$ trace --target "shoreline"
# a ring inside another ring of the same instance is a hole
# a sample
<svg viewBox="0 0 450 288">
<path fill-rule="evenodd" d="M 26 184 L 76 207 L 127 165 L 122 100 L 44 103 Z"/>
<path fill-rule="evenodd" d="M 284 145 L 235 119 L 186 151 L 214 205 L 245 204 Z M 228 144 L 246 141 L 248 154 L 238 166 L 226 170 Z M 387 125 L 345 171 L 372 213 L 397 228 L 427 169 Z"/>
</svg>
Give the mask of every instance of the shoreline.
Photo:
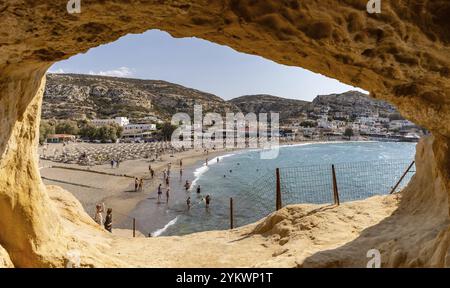
<svg viewBox="0 0 450 288">
<path fill-rule="evenodd" d="M 120 177 L 119 175 L 108 177 L 101 175 L 97 176 L 104 181 L 98 181 L 106 185 L 103 189 L 103 194 L 98 191 L 89 191 L 93 193 L 84 193 L 80 198 L 77 192 L 81 187 L 63 185 L 49 181 L 43 181 L 48 185 L 55 185 L 62 186 L 76 196 L 80 201 L 88 214 L 93 216 L 94 212 L 95 203 L 99 203 L 104 202 L 107 207 L 113 209 L 114 221 L 119 228 L 129 228 L 133 226 L 129 215 L 144 201 L 155 195 L 158 184 L 163 182 L 161 175 L 163 170 L 167 167 L 168 163 L 172 163 L 172 170 L 176 176 L 179 169 L 179 160 L 183 159 L 183 170 L 192 170 L 193 178 L 191 182 L 191 190 L 194 186 L 201 174 L 197 176 L 193 173 L 205 164 L 198 165 L 198 162 L 204 161 L 206 157 L 212 161 L 217 157 L 228 157 L 230 155 L 252 151 L 260 151 L 264 148 L 237 148 L 235 149 L 223 149 L 215 151 L 210 151 L 208 155 L 204 153 L 203 149 L 192 149 L 184 152 L 174 153 L 173 158 L 169 153 L 162 155 L 163 161 L 152 162 L 146 159 L 132 160 L 121 162 L 120 168 L 111 169 L 108 165 L 96 165 L 91 167 L 96 171 L 109 173 L 113 171 L 117 174 L 121 174 L 132 175 L 138 177 L 143 177 L 145 181 L 143 192 L 134 192 L 134 180 L 130 178 L 115 179 Z M 336 144 L 381 142 L 379 141 L 292 141 L 280 143 L 279 148 L 284 148 L 317 144 Z M 40 166 L 43 166 L 41 172 L 45 177 L 49 170 L 57 170 L 58 168 L 49 168 L 47 164 L 55 166 L 62 166 L 79 168 L 84 166 L 73 164 L 58 163 L 44 160 L 41 160 Z M 152 167 L 155 172 L 155 180 L 150 180 L 148 169 L 148 165 L 152 165 Z M 80 182 L 83 182 L 86 173 L 90 173 L 87 168 L 84 173 L 80 171 L 81 176 L 75 175 L 75 179 L 80 178 Z M 51 176 L 46 178 L 57 178 Z M 93 194 L 87 196 L 84 194 Z"/>
</svg>

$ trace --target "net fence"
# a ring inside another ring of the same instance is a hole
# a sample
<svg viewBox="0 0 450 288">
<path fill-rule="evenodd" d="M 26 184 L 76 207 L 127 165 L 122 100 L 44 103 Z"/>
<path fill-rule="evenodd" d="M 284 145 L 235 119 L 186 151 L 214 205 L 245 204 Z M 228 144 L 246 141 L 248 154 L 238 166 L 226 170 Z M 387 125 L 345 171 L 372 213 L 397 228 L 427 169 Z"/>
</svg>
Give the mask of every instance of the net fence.
<svg viewBox="0 0 450 288">
<path fill-rule="evenodd" d="M 285 167 L 279 168 L 279 177 L 282 206 L 293 204 L 334 204 L 333 165 L 335 172 L 336 186 L 340 202 L 345 202 L 365 199 L 377 195 L 386 195 L 392 192 L 401 191 L 409 182 L 416 170 L 412 160 L 399 159 L 401 160 L 386 160 L 307 165 L 294 167 Z M 275 171 L 271 171 L 262 177 L 250 183 L 240 197 L 245 198 L 245 202 L 235 198 L 234 203 L 253 203 L 241 208 L 239 204 L 234 204 L 234 227 L 241 226 L 258 220 L 275 211 L 276 207 L 276 192 L 277 181 Z"/>
</svg>

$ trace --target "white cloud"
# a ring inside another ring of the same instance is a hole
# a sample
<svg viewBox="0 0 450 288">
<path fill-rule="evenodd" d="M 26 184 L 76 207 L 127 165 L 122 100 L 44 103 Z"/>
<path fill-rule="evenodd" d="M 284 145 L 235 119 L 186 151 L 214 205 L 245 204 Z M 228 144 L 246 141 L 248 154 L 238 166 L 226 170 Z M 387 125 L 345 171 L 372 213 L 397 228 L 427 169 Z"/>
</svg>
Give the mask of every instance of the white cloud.
<svg viewBox="0 0 450 288">
<path fill-rule="evenodd" d="M 121 67 L 113 70 L 101 71 L 96 72 L 92 71 L 89 72 L 90 75 L 108 76 L 117 77 L 121 77 L 123 78 L 132 77 L 134 73 L 133 72 L 130 68 L 126 67 Z"/>
<path fill-rule="evenodd" d="M 54 70 L 49 69 L 51 70 L 48 70 L 48 73 L 59 74 L 63 74 L 66 72 L 61 68 Z"/>
</svg>

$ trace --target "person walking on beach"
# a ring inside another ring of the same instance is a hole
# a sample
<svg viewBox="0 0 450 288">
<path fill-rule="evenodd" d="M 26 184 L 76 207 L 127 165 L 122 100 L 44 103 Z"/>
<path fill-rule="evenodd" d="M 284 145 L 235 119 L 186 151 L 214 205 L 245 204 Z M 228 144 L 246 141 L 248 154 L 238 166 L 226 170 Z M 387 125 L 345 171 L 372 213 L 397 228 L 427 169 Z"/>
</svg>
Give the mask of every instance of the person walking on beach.
<svg viewBox="0 0 450 288">
<path fill-rule="evenodd" d="M 158 202 L 159 204 L 161 200 L 162 190 L 162 184 L 159 184 L 157 193 L 158 195 Z"/>
<path fill-rule="evenodd" d="M 137 177 L 135 177 L 135 192 L 137 192 L 138 191 L 139 181 Z"/>
<path fill-rule="evenodd" d="M 168 187 L 166 191 L 166 203 L 167 205 L 169 201 L 170 191 L 170 187 Z"/>
<path fill-rule="evenodd" d="M 94 219 L 96 223 L 100 225 L 100 227 L 103 223 L 103 213 L 105 209 L 105 207 L 104 203 L 98 203 L 96 206 L 96 211 Z"/>
<path fill-rule="evenodd" d="M 116 168 L 119 168 L 120 164 L 120 159 L 117 159 L 116 162 Z"/>
<path fill-rule="evenodd" d="M 182 159 L 181 158 L 179 163 L 181 164 L 179 164 L 181 168 L 183 165 Z"/>
<path fill-rule="evenodd" d="M 111 163 L 111 169 L 115 168 L 114 167 L 114 159 L 111 159 L 110 165 Z"/>
<path fill-rule="evenodd" d="M 154 178 L 154 170 L 153 170 L 151 165 L 149 165 L 149 172 L 152 179 Z"/>
<path fill-rule="evenodd" d="M 106 218 L 104 224 L 104 228 L 111 233 L 112 233 L 112 208 L 108 208 Z"/>
<path fill-rule="evenodd" d="M 144 184 L 144 180 L 142 177 L 139 182 L 139 189 L 142 193 Z"/>
<path fill-rule="evenodd" d="M 165 169 L 163 172 L 163 179 L 166 179 L 167 175 L 167 173 Z"/>
<path fill-rule="evenodd" d="M 188 209 L 189 211 L 191 207 L 191 197 L 188 197 L 186 201 Z"/>
</svg>

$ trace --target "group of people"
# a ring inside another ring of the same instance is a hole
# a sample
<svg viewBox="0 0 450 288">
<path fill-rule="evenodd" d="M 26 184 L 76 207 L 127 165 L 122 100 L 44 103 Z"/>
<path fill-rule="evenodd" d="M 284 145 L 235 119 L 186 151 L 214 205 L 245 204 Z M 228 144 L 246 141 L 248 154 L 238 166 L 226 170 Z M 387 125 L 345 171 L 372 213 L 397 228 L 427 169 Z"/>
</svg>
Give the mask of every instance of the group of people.
<svg viewBox="0 0 450 288">
<path fill-rule="evenodd" d="M 105 210 L 105 206 L 104 203 L 100 203 L 96 205 L 96 211 L 94 219 L 96 223 L 100 225 L 101 226 L 103 225 L 105 230 L 110 231 L 108 232 L 112 233 L 112 208 L 108 208 L 106 212 L 106 216 L 104 220 L 103 219 L 103 214 Z"/>
<path fill-rule="evenodd" d="M 111 167 L 111 169 L 118 168 L 119 168 L 120 164 L 120 160 L 118 159 L 111 159 L 110 163 Z"/>
<path fill-rule="evenodd" d="M 135 177 L 134 183 L 135 191 L 136 192 L 142 192 L 144 188 L 144 179 L 142 178 Z"/>
</svg>

